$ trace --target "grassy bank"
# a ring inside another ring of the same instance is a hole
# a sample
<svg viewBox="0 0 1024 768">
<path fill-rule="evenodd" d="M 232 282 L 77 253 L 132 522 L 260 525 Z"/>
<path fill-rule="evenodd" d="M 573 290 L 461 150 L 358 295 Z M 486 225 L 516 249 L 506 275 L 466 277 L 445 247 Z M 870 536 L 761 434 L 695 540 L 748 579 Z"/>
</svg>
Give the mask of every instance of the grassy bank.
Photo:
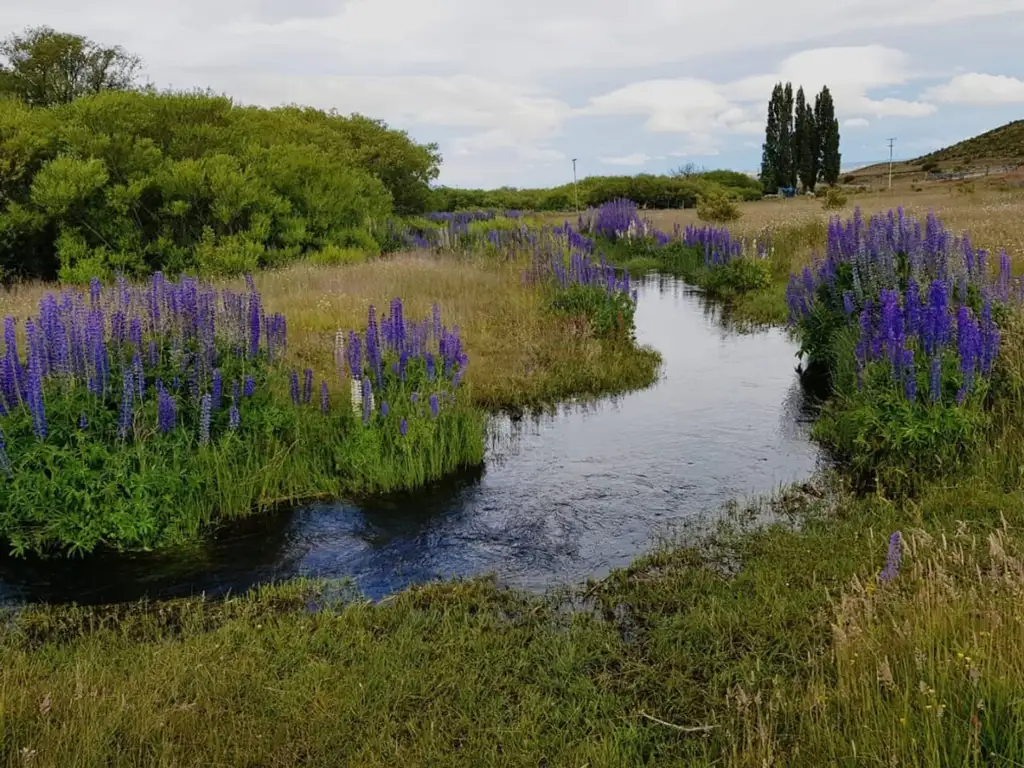
<svg viewBox="0 0 1024 768">
<path fill-rule="evenodd" d="M 632 302 L 627 291 L 575 282 L 525 281 L 523 262 L 475 256 L 418 254 L 340 268 L 296 267 L 225 286 L 154 278 L 150 283 L 54 293 L 48 285 L 24 286 L 4 297 L 5 327 L 0 385 L 0 535 L 14 551 L 87 553 L 100 546 L 133 549 L 174 545 L 194 538 L 212 523 L 295 501 L 414 488 L 483 460 L 487 410 L 540 408 L 566 398 L 619 392 L 648 385 L 656 375 L 660 358 L 632 341 Z M 605 320 L 614 307 L 627 312 L 621 329 Z M 394 295 L 408 290 L 406 302 Z"/>
<path fill-rule="evenodd" d="M 325 604 L 314 585 L 292 584 L 221 603 L 198 600 L 107 609 L 31 608 L 13 618 L 0 638 L 5 660 L 0 673 L 1 751 L 7 764 L 64 765 L 467 765 L 592 765 L 676 764 L 758 766 L 1011 764 L 1022 759 L 1020 696 L 1021 533 L 1012 523 L 1024 510 L 1020 498 L 974 482 L 955 489 L 935 489 L 915 503 L 893 505 L 875 497 L 857 501 L 837 484 L 789 491 L 756 513 L 777 515 L 775 527 L 746 530 L 742 512 L 702 548 L 664 548 L 565 599 L 525 597 L 480 581 L 413 588 L 379 604 Z M 897 577 L 881 583 L 890 533 L 903 533 Z"/>
</svg>

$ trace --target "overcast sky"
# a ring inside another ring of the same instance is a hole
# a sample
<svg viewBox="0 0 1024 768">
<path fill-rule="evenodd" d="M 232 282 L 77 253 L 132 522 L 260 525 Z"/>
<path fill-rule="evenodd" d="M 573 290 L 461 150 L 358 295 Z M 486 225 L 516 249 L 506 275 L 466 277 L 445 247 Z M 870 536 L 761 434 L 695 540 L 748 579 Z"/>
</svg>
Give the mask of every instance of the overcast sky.
<svg viewBox="0 0 1024 768">
<path fill-rule="evenodd" d="M 208 87 L 250 104 L 299 103 L 380 117 L 421 141 L 438 141 L 444 157 L 440 182 L 460 186 L 541 186 L 571 180 L 573 156 L 580 175 L 666 171 L 685 163 L 752 171 L 759 166 L 766 105 L 773 83 L 782 78 L 816 92 L 824 82 L 832 89 L 841 126 L 844 164 L 887 157 L 887 137 L 896 136 L 896 157 L 911 157 L 1024 116 L 1024 0 L 538 0 L 15 0 L 0 0 L 0 34 L 44 24 L 124 47 L 144 57 L 147 77 L 160 87 Z"/>
</svg>

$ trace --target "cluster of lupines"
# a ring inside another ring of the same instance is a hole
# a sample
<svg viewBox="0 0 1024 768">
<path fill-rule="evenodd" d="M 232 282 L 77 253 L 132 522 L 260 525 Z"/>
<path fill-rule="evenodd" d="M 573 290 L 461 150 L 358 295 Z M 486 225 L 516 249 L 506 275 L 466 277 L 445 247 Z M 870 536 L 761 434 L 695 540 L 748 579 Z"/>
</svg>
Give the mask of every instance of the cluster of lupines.
<svg viewBox="0 0 1024 768">
<path fill-rule="evenodd" d="M 79 291 L 46 294 L 39 304 L 39 315 L 25 321 L 26 353 L 23 360 L 17 341 L 17 320 L 10 315 L 4 319 L 4 347 L 0 367 L 0 416 L 27 408 L 37 439 L 45 440 L 49 432 L 46 404 L 47 397 L 69 396 L 80 390 L 88 393 L 94 407 L 118 412 L 118 438 L 127 440 L 133 435 L 135 418 L 148 396 L 157 402 L 158 428 L 165 433 L 175 428 L 181 408 L 199 407 L 201 437 L 208 429 L 209 418 L 202 409 L 203 397 L 209 397 L 209 410 L 217 410 L 222 406 L 223 365 L 254 370 L 282 356 L 287 344 L 287 327 L 282 315 L 265 315 L 260 296 L 249 277 L 247 292 L 220 291 L 189 277 L 173 283 L 157 272 L 146 285 L 131 285 L 123 279 L 106 288 L 93 279 L 87 294 Z M 256 383 L 251 374 L 244 379 L 246 396 L 252 396 Z M 88 419 L 83 412 L 77 418 L 79 429 L 88 429 Z M 237 422 L 238 397 L 236 393 L 231 402 Z M 241 382 L 236 380 L 232 392 L 239 392 Z"/>
<path fill-rule="evenodd" d="M 587 217 L 581 223 L 580 229 L 613 241 L 621 237 L 646 236 L 651 225 L 640 217 L 637 205 L 624 197 L 604 203 L 596 209 L 588 211 Z"/>
<path fill-rule="evenodd" d="M 732 236 L 725 227 L 703 226 L 698 227 L 690 225 L 680 232 L 677 224 L 676 233 L 676 239 L 682 242 L 687 247 L 698 249 L 703 253 L 705 266 L 709 267 L 725 264 L 736 258 L 740 257 L 744 254 L 746 245 L 743 241 Z M 764 255 L 762 250 L 758 255 Z"/>
<path fill-rule="evenodd" d="M 621 293 L 636 301 L 636 291 L 632 290 L 628 272 L 619 272 L 600 254 L 594 259 L 595 243 L 566 222 L 542 234 L 533 241 L 531 266 L 523 277 L 530 282 L 554 282 L 564 290 L 574 285 L 600 287 L 610 295 Z"/>
<path fill-rule="evenodd" d="M 367 425 L 378 415 L 387 420 L 392 414 L 391 404 L 405 399 L 413 409 L 426 397 L 432 418 L 438 418 L 442 401 L 452 402 L 465 374 L 468 361 L 457 326 L 450 328 L 442 322 L 440 308 L 435 304 L 430 318 L 415 322 L 406 320 L 402 299 L 394 298 L 390 304 L 388 314 L 380 319 L 374 305 L 369 308 L 366 328 L 362 331 L 336 332 L 334 354 L 335 372 L 342 385 L 349 390 L 352 408 Z M 314 372 L 306 368 L 300 393 L 298 372 L 291 372 L 292 400 L 299 405 L 310 405 Z M 321 380 L 319 408 L 325 414 L 329 412 L 329 386 L 327 380 Z M 402 416 L 399 425 L 400 434 L 405 435 L 408 425 L 407 418 Z"/>
<path fill-rule="evenodd" d="M 901 388 L 908 400 L 936 402 L 942 399 L 944 360 L 954 358 L 960 379 L 955 400 L 961 404 L 977 382 L 989 374 L 998 355 L 1000 334 L 992 315 L 994 303 L 1007 303 L 1024 292 L 1024 284 L 1010 275 L 1010 260 L 1003 251 L 995 275 L 988 270 L 986 251 L 973 249 L 967 236 L 955 237 L 931 213 L 923 225 L 900 209 L 865 221 L 858 210 L 847 223 L 835 218 L 829 224 L 826 254 L 797 275 L 791 276 L 787 294 L 791 322 L 799 328 L 818 322 L 816 308 L 842 319 L 859 333 L 855 353 L 859 385 L 867 365 L 880 360 L 889 366 L 892 381 Z M 917 385 L 920 374 L 927 375 L 927 387 Z"/>
</svg>

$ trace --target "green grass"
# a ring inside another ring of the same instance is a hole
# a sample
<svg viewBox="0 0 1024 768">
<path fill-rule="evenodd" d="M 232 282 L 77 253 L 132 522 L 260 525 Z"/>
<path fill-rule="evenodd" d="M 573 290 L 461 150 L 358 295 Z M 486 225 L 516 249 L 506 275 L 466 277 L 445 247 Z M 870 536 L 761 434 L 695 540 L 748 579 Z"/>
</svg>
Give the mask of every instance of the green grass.
<svg viewBox="0 0 1024 768">
<path fill-rule="evenodd" d="M 1024 501 L 978 484 L 932 491 L 918 504 L 854 498 L 835 480 L 785 492 L 765 507 L 742 511 L 699 548 L 668 546 L 568 596 L 531 597 L 498 588 L 486 580 L 414 587 L 378 604 L 332 601 L 318 584 L 296 583 L 221 602 L 194 600 L 110 608 L 30 608 L 11 616 L 0 636 L 5 663 L 0 670 L 0 753 L 9 765 L 33 752 L 36 765 L 573 765 L 608 766 L 651 764 L 774 766 L 862 765 L 984 765 L 1024 759 L 1019 700 L 1022 578 L 1020 530 L 1003 522 L 1024 514 Z M 890 585 L 875 585 L 890 532 L 904 530 L 906 549 L 899 577 Z M 756 527 L 765 514 L 781 521 L 767 528 Z M 928 708 L 942 702 L 945 715 Z"/>
<path fill-rule="evenodd" d="M 385 419 L 378 408 L 366 426 L 343 399 L 322 415 L 319 401 L 298 408 L 287 401 L 287 383 L 282 377 L 275 388 L 273 379 L 242 404 L 242 421 L 238 431 L 228 431 L 226 412 L 217 412 L 210 442 L 201 446 L 195 425 L 184 420 L 198 414 L 181 413 L 182 425 L 166 435 L 157 432 L 155 402 L 136 413 L 132 439 L 117 438 L 117 411 L 91 409 L 88 429 L 78 429 L 78 407 L 58 408 L 63 403 L 55 396 L 49 397 L 51 430 L 46 442 L 34 438 L 29 414 L 22 409 L 5 418 L 4 428 L 13 465 L 12 473 L 0 482 L 0 534 L 12 551 L 87 553 L 102 545 L 122 549 L 165 547 L 194 539 L 216 521 L 262 512 L 286 502 L 416 488 L 466 466 L 477 466 L 483 461 L 485 417 L 480 410 L 464 405 L 444 405 L 433 419 L 424 396 L 415 406 L 397 390 L 390 413 Z M 400 435 L 400 421 L 407 418 L 408 434 Z"/>
</svg>

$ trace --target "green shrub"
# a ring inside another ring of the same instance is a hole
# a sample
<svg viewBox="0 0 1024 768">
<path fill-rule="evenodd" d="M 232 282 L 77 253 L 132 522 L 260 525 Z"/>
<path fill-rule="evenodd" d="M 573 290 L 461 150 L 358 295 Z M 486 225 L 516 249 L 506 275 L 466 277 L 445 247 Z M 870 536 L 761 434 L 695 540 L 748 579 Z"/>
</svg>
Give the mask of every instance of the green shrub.
<svg viewBox="0 0 1024 768">
<path fill-rule="evenodd" d="M 595 336 L 599 338 L 609 338 L 618 337 L 631 338 L 634 330 L 635 306 L 630 296 L 624 292 L 618 291 L 610 293 L 602 286 L 572 284 L 563 290 L 559 290 L 552 302 L 552 306 L 561 313 L 588 319 Z"/>
<path fill-rule="evenodd" d="M 717 223 L 725 223 L 737 220 L 742 216 L 742 212 L 735 202 L 723 194 L 709 193 L 698 198 L 697 205 L 697 216 L 702 221 Z"/>
<path fill-rule="evenodd" d="M 8 99 L 0 100 L 0 156 L 5 158 L 0 188 L 0 271 L 17 276 L 53 279 L 122 273 L 136 277 L 158 269 L 172 276 L 185 271 L 226 275 L 285 261 L 330 244 L 379 252 L 380 246 L 368 231 L 371 221 L 386 219 L 391 212 L 423 212 L 429 202 L 429 183 L 437 173 L 436 147 L 415 145 L 405 134 L 363 117 L 344 117 L 309 109 L 239 107 L 227 99 L 200 94 L 105 91 L 55 108 L 30 107 Z"/>
<path fill-rule="evenodd" d="M 848 203 L 848 197 L 837 187 L 833 187 L 828 188 L 824 195 L 822 206 L 823 210 L 837 210 L 842 208 Z"/>
<path fill-rule="evenodd" d="M 907 494 L 916 492 L 922 482 L 945 476 L 952 476 L 970 461 L 982 444 L 988 420 L 984 412 L 972 403 L 961 406 L 953 402 L 926 404 L 908 401 L 899 390 L 887 381 L 888 374 L 887 370 L 858 390 L 839 396 L 828 404 L 813 430 L 814 437 L 828 447 L 850 470 L 855 484 L 862 489 L 877 488 L 888 494 Z"/>
<path fill-rule="evenodd" d="M 771 265 L 766 259 L 740 257 L 732 259 L 724 264 L 712 266 L 706 270 L 700 281 L 700 285 L 710 294 L 722 297 L 747 293 L 763 289 L 769 286 L 772 281 Z"/>
</svg>

